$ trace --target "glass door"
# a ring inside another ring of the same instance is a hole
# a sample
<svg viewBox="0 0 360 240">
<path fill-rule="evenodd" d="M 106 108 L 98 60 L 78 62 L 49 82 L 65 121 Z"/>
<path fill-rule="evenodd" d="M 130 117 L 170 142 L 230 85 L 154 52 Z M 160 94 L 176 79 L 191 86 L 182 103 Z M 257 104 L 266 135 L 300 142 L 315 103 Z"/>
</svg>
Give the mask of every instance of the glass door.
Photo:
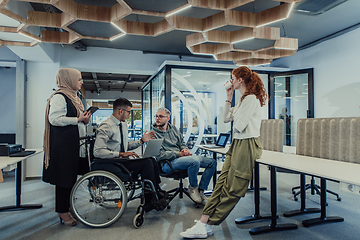
<svg viewBox="0 0 360 240">
<path fill-rule="evenodd" d="M 291 152 L 295 151 L 296 143 L 297 125 L 297 121 L 302 118 L 314 118 L 313 89 L 313 69 L 304 69 L 295 71 L 272 74 L 270 78 L 270 84 L 273 89 L 270 96 L 271 107 L 272 109 L 270 118 L 275 119 L 283 119 L 284 123 L 283 139 L 284 151 L 287 149 Z M 286 147 L 293 147 L 293 150 Z"/>
</svg>

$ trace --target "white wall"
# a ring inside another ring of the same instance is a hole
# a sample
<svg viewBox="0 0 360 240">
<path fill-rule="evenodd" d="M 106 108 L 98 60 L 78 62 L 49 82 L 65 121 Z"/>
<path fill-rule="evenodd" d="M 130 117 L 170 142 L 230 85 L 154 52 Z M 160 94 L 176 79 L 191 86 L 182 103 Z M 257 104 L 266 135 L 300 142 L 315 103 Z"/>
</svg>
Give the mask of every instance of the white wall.
<svg viewBox="0 0 360 240">
<path fill-rule="evenodd" d="M 360 29 L 357 29 L 330 40 L 326 41 L 315 46 L 301 51 L 292 56 L 274 61 L 270 66 L 285 66 L 293 69 L 314 68 L 314 94 L 315 118 L 328 117 L 343 117 L 360 116 L 360 87 L 359 66 L 360 44 L 359 46 Z"/>
<path fill-rule="evenodd" d="M 16 114 L 16 106 L 15 102 L 16 90 L 16 68 L 12 67 L 10 68 L 0 67 L 0 86 L 1 84 L 0 93 L 1 98 L 0 111 L 0 133 L 14 133 L 15 135 L 16 129 L 16 120 L 15 122 Z"/>
<path fill-rule="evenodd" d="M 27 62 L 27 77 L 26 100 L 25 111 L 26 109 L 26 147 L 30 149 L 42 149 L 43 143 L 43 137 L 45 122 L 45 109 L 47 100 L 54 91 L 51 89 L 57 88 L 55 81 L 55 76 L 56 72 L 60 67 L 60 62 L 53 63 Z M 43 154 L 27 159 L 26 162 L 26 177 L 42 176 L 43 158 Z"/>
</svg>

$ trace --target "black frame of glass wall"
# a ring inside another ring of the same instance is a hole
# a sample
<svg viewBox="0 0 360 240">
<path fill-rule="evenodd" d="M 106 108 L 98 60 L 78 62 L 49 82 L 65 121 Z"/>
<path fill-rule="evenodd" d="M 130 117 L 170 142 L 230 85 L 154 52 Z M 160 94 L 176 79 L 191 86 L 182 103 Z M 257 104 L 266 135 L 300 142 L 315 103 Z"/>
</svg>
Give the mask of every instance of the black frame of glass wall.
<svg viewBox="0 0 360 240">
<path fill-rule="evenodd" d="M 287 75 L 291 75 L 307 73 L 308 75 L 308 111 L 307 118 L 314 118 L 314 104 L 313 71 L 313 67 L 308 69 L 304 69 L 289 71 L 273 71 L 253 70 L 260 74 L 268 74 L 268 84 L 269 98 L 268 119 L 275 119 L 275 96 L 274 91 L 275 87 L 274 78 L 278 76 Z M 222 68 L 191 66 L 178 65 L 170 64 L 166 64 L 154 75 L 148 79 L 141 89 L 142 91 L 142 114 L 144 114 L 144 89 L 150 85 L 150 106 L 150 116 L 153 116 L 152 109 L 152 82 L 154 78 L 155 78 L 165 70 L 165 77 L 164 81 L 165 87 L 165 107 L 171 111 L 171 68 L 181 69 L 198 70 L 229 71 L 230 75 L 231 72 L 236 66 L 232 68 Z M 233 97 L 233 100 L 231 106 L 234 106 L 235 102 Z M 154 119 L 151 118 L 150 126 L 153 123 Z M 142 118 L 144 122 L 144 115 Z M 143 126 L 145 126 L 144 123 L 143 121 Z M 232 122 L 231 127 L 232 129 Z"/>
<path fill-rule="evenodd" d="M 280 72 L 267 72 L 269 77 L 268 81 L 269 97 L 269 116 L 268 114 L 269 119 L 275 119 L 275 77 L 291 75 L 295 75 L 307 73 L 308 75 L 308 107 L 307 118 L 314 118 L 314 84 L 313 73 L 314 69 L 313 68 L 309 68 L 307 69 L 303 69 L 290 71 Z"/>
</svg>

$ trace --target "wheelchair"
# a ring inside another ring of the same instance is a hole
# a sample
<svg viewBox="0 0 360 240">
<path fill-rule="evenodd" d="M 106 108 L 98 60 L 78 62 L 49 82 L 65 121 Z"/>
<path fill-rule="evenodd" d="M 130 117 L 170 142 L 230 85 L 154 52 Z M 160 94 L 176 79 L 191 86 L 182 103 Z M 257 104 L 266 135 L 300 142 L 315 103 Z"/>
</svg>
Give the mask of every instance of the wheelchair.
<svg viewBox="0 0 360 240">
<path fill-rule="evenodd" d="M 93 155 L 93 148 L 95 141 L 95 135 L 91 135 L 83 138 L 87 153 L 88 158 L 91 164 L 90 169 L 97 163 L 110 164 L 120 168 L 123 174 L 120 178 L 111 172 L 100 170 L 91 171 L 77 180 L 72 189 L 70 199 L 70 206 L 75 218 L 79 221 L 88 226 L 95 227 L 106 227 L 117 221 L 121 216 L 125 210 L 128 202 L 140 198 L 140 204 L 133 220 L 133 224 L 136 229 L 143 225 L 145 219 L 144 214 L 145 212 L 143 207 L 145 202 L 144 191 L 151 191 L 158 202 L 158 198 L 153 183 L 146 179 L 142 181 L 138 178 L 134 178 L 128 170 L 118 161 L 110 159 L 95 159 Z M 134 192 L 140 188 L 140 193 Z"/>
</svg>

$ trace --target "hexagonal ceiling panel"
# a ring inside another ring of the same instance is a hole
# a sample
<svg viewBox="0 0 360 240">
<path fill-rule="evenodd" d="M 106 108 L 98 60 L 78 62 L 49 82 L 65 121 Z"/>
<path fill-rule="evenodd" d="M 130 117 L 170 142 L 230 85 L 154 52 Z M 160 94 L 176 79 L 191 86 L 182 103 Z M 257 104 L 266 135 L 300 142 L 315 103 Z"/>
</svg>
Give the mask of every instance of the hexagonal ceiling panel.
<svg viewBox="0 0 360 240">
<path fill-rule="evenodd" d="M 110 47 L 133 50 L 141 49 L 146 52 L 146 45 L 151 45 L 150 51 L 169 52 L 173 53 L 184 52 L 185 45 L 190 53 L 197 54 L 210 55 L 217 59 L 234 61 L 232 57 L 227 58 L 227 52 L 236 51 L 248 52 L 246 63 L 257 63 L 270 61 L 275 58 L 294 54 L 298 48 L 296 39 L 280 38 L 280 28 L 262 27 L 268 24 L 289 18 L 295 3 L 302 0 L 286 0 L 282 3 L 278 0 L 217 0 L 213 1 L 193 0 L 87 0 L 21 0 L 32 4 L 34 11 L 28 11 L 26 19 L 6 9 L 7 2 L 16 0 L 0 0 L 0 13 L 10 17 L 20 22 L 20 28 L 9 27 L 1 29 L 2 32 L 15 33 L 21 33 L 32 39 L 31 43 L 24 43 L 24 46 L 33 46 L 43 41 L 52 43 L 71 44 L 80 41 L 84 44 L 98 41 L 97 46 Z M 41 32 L 41 37 L 34 35 L 27 31 L 29 26 L 34 27 L 46 27 Z M 282 49 L 289 50 L 284 52 L 267 51 L 265 55 L 259 56 L 259 51 Z M 179 39 L 186 38 L 186 42 L 179 43 Z M 63 29 L 66 31 L 48 31 L 53 30 Z"/>
<path fill-rule="evenodd" d="M 109 23 L 88 21 L 78 20 L 68 26 L 70 29 L 84 36 L 100 37 L 109 38 L 120 33 L 121 33 L 118 28 Z"/>
</svg>

